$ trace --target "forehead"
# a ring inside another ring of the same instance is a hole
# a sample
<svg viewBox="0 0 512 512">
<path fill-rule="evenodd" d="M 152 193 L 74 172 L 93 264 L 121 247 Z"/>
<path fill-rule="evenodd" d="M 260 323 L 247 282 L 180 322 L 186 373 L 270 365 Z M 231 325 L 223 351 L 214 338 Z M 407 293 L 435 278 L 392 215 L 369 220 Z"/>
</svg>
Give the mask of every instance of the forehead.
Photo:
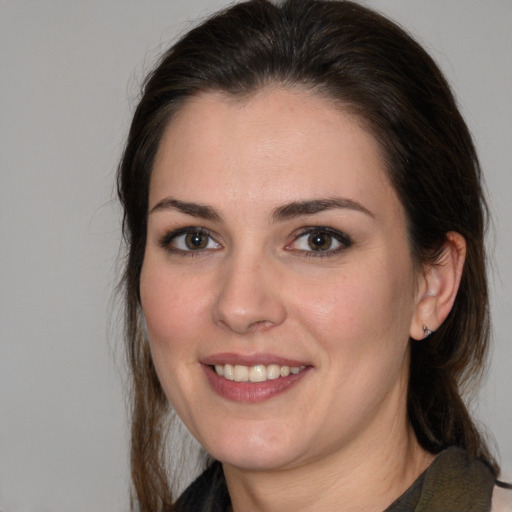
<svg viewBox="0 0 512 512">
<path fill-rule="evenodd" d="M 378 196 L 396 201 L 396 197 L 389 183 L 380 147 L 377 141 L 357 118 L 322 96 L 301 90 L 280 88 L 269 88 L 242 99 L 212 92 L 203 93 L 189 99 L 171 121 L 164 132 L 155 161 L 150 190 L 150 203 L 155 203 L 167 194 L 185 193 L 187 199 L 204 202 L 215 201 L 214 190 L 218 199 L 253 199 L 270 203 L 274 206 L 288 199 L 292 200 L 339 195 L 372 201 Z"/>
</svg>

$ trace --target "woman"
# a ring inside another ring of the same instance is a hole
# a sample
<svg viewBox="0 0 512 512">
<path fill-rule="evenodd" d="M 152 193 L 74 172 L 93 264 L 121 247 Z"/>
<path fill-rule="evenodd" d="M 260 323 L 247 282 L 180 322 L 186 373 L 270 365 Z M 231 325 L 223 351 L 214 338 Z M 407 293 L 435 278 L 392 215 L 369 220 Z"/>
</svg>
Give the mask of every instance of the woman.
<svg viewBox="0 0 512 512">
<path fill-rule="evenodd" d="M 489 510 L 499 468 L 461 399 L 461 392 L 477 380 L 485 360 L 489 333 L 488 304 L 484 246 L 486 208 L 474 146 L 447 84 L 431 58 L 400 27 L 353 2 L 290 0 L 279 6 L 264 0 L 254 0 L 228 8 L 190 32 L 166 53 L 147 81 L 131 127 L 118 178 L 128 252 L 124 279 L 127 345 L 133 380 L 132 469 L 135 508 L 142 510 L 238 511 L 309 510 Z M 209 467 L 173 506 L 165 453 L 170 405 L 210 456 Z"/>
</svg>

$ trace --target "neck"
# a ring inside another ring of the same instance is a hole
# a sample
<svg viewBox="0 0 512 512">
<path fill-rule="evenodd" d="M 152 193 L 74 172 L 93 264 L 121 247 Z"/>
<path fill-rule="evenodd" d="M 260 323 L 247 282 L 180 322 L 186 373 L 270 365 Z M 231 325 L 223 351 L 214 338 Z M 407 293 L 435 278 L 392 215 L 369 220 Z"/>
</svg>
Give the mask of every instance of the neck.
<svg viewBox="0 0 512 512">
<path fill-rule="evenodd" d="M 421 448 L 404 414 L 400 421 L 391 420 L 391 430 L 380 427 L 380 435 L 371 435 L 372 442 L 363 440 L 355 445 L 316 460 L 289 468 L 269 471 L 257 471 L 243 470 L 224 464 L 224 470 L 234 512 L 281 512 L 285 510 L 316 512 L 341 511 L 345 512 L 382 511 L 401 495 L 428 466 L 434 457 Z"/>
</svg>

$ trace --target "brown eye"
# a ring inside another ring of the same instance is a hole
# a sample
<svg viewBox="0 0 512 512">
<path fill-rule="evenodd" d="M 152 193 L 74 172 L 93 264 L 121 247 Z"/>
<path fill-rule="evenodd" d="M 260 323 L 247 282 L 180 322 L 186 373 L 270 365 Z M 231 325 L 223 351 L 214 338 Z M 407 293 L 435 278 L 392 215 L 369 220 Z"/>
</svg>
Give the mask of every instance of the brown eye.
<svg viewBox="0 0 512 512">
<path fill-rule="evenodd" d="M 186 235 L 184 240 L 186 247 L 190 250 L 195 250 L 207 248 L 209 237 L 199 232 L 191 232 Z"/>
<path fill-rule="evenodd" d="M 306 256 L 327 256 L 334 255 L 350 247 L 353 243 L 352 239 L 344 233 L 329 227 L 314 226 L 303 229 L 296 237 L 292 243 L 287 246 L 287 249 L 300 253 L 302 253 Z"/>
<path fill-rule="evenodd" d="M 170 252 L 184 255 L 187 253 L 202 253 L 203 251 L 218 250 L 221 246 L 208 231 L 201 228 L 193 227 L 187 227 L 172 231 L 163 236 L 159 242 L 160 246 Z"/>
<path fill-rule="evenodd" d="M 333 241 L 333 237 L 329 234 L 324 232 L 318 231 L 320 232 L 311 233 L 308 237 L 307 241 L 310 248 L 314 251 L 326 251 L 332 248 Z"/>
</svg>

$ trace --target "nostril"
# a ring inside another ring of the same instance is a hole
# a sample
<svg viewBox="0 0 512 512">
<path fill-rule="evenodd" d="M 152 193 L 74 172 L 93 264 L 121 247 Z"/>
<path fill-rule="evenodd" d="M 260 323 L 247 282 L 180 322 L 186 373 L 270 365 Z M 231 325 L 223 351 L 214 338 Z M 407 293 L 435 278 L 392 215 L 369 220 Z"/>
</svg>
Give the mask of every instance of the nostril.
<svg viewBox="0 0 512 512">
<path fill-rule="evenodd" d="M 249 331 L 252 332 L 261 330 L 265 330 L 271 327 L 272 327 L 273 323 L 271 321 L 265 320 L 260 320 L 262 321 L 257 321 L 252 323 L 249 327 Z"/>
<path fill-rule="evenodd" d="M 286 312 L 280 290 L 270 284 L 276 282 L 271 268 L 267 265 L 263 272 L 262 263 L 258 264 L 259 272 L 253 272 L 255 264 L 252 258 L 249 262 L 241 258 L 236 262 L 231 261 L 218 276 L 219 280 L 215 298 L 212 307 L 212 313 L 216 324 L 239 334 L 243 334 L 266 330 L 283 322 Z"/>
</svg>

